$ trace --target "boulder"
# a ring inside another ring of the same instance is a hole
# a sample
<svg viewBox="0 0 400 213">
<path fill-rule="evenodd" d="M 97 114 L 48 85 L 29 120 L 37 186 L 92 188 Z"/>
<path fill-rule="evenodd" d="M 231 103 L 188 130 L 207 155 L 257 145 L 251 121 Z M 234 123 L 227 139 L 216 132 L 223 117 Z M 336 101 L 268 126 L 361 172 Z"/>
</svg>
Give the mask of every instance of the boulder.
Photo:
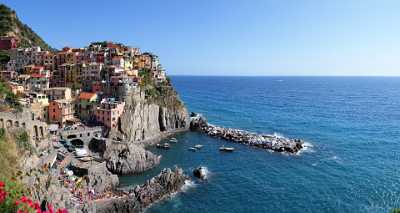
<svg viewBox="0 0 400 213">
<path fill-rule="evenodd" d="M 96 193 L 101 193 L 113 190 L 117 185 L 118 187 L 119 181 L 118 176 L 113 174 L 107 170 L 106 166 L 106 162 L 104 162 L 97 165 L 89 167 L 88 172 L 88 186 L 93 189 L 94 189 Z"/>
<path fill-rule="evenodd" d="M 167 196 L 180 190 L 185 183 L 189 176 L 184 175 L 182 168 L 175 168 L 175 170 L 167 169 L 162 170 L 160 174 L 147 181 L 146 183 L 135 189 L 135 195 L 138 201 L 144 207 L 146 207 L 158 200 L 162 199 Z"/>
<path fill-rule="evenodd" d="M 207 179 L 207 171 L 205 167 L 199 167 L 193 170 L 193 174 L 194 176 L 203 180 Z"/>
<path fill-rule="evenodd" d="M 104 156 L 108 170 L 115 174 L 123 175 L 140 173 L 152 168 L 160 163 L 161 156 L 158 156 L 149 151 L 145 150 L 142 146 L 132 143 L 110 142 L 107 146 Z"/>
</svg>

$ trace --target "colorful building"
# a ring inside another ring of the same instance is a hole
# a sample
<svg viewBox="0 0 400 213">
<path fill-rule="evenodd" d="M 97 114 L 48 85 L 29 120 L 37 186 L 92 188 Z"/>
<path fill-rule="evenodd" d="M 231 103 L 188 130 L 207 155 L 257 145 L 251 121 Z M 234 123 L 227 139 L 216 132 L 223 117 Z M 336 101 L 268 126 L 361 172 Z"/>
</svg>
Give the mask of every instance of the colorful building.
<svg viewBox="0 0 400 213">
<path fill-rule="evenodd" d="M 101 123 L 106 127 L 110 129 L 113 128 L 117 128 L 118 124 L 118 121 L 124 110 L 125 104 L 125 102 L 117 101 L 116 100 L 112 98 L 107 98 L 109 99 L 103 99 L 98 107 L 96 108 L 95 113 L 96 120 L 100 123 Z"/>
<path fill-rule="evenodd" d="M 50 102 L 48 109 L 48 118 L 50 123 L 54 123 L 58 124 L 62 126 L 69 120 L 74 120 L 74 105 L 72 101 L 70 100 L 63 99 L 59 100 L 54 100 Z"/>
<path fill-rule="evenodd" d="M 48 96 L 49 100 L 58 100 L 62 99 L 71 100 L 72 98 L 72 93 L 70 88 L 64 87 L 52 87 L 50 88 L 44 90 L 44 91 L 47 96 Z"/>
<path fill-rule="evenodd" d="M 27 86 L 28 89 L 36 92 L 43 91 L 49 88 L 49 77 L 48 77 L 44 74 L 42 74 L 34 73 L 29 76 L 32 76 L 28 79 Z"/>
<path fill-rule="evenodd" d="M 93 116 L 94 112 L 94 110 L 97 100 L 97 94 L 95 93 L 85 92 L 81 92 L 79 95 L 78 101 L 76 109 L 77 112 L 79 117 L 82 119 L 80 120 L 90 121 Z"/>
<path fill-rule="evenodd" d="M 18 44 L 18 39 L 16 37 L 8 36 L 4 36 L 0 37 L 0 50 L 8 50 L 10 49 L 17 48 Z"/>
<path fill-rule="evenodd" d="M 0 71 L 0 79 L 2 79 L 4 81 L 10 81 L 16 78 L 17 77 L 17 73 L 15 71 L 11 70 L 3 70 L 5 71 Z"/>
</svg>

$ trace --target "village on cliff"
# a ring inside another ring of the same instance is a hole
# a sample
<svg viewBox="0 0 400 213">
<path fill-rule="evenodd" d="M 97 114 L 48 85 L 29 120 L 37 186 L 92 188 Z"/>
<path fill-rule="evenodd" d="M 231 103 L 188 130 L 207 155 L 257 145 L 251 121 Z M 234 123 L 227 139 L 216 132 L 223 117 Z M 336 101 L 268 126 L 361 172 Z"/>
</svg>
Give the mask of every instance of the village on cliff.
<svg viewBox="0 0 400 213">
<path fill-rule="evenodd" d="M 143 53 L 139 49 L 112 42 L 93 42 L 88 47 L 80 48 L 73 48 L 65 47 L 59 51 L 43 51 L 40 47 L 18 48 L 18 40 L 13 37 L 0 37 L 0 49 L 8 51 L 11 59 L 0 73 L 0 78 L 18 98 L 24 112 L 29 112 L 29 117 L 23 117 L 11 119 L 7 119 L 8 109 L 2 109 L 0 115 L 0 128 L 17 127 L 21 126 L 25 128 L 33 140 L 39 140 L 46 137 L 48 133 L 57 131 L 63 128 L 69 131 L 72 127 L 85 129 L 86 125 L 101 127 L 106 130 L 117 128 L 118 121 L 123 112 L 126 95 L 139 88 L 141 83 L 145 83 L 144 79 L 149 77 L 153 79 L 156 84 L 161 84 L 167 80 L 165 72 L 162 68 L 156 55 L 147 52 Z M 79 139 L 79 135 L 87 132 L 81 132 L 75 136 Z"/>
<path fill-rule="evenodd" d="M 116 174 L 130 174 L 144 171 L 158 165 L 160 158 L 138 145 L 125 143 L 119 139 L 110 139 L 109 133 L 121 128 L 120 120 L 123 114 L 130 96 L 139 93 L 142 99 L 151 99 L 152 93 L 143 92 L 151 84 L 152 88 L 167 87 L 171 84 L 156 55 L 146 52 L 142 53 L 140 49 L 113 42 L 94 42 L 83 48 L 72 48 L 66 47 L 61 50 L 42 50 L 39 46 L 25 48 L 19 47 L 17 38 L 8 36 L 0 37 L 0 51 L 7 52 L 10 59 L 0 72 L 0 82 L 3 95 L 0 105 L 0 128 L 6 132 L 23 131 L 29 138 L 29 145 L 36 151 L 21 158 L 24 173 L 20 181 L 30 187 L 34 199 L 53 203 L 57 207 L 78 211 L 94 212 L 100 210 L 114 212 L 113 208 L 129 200 L 130 205 L 117 208 L 139 211 L 164 195 L 176 191 L 183 185 L 186 178 L 181 169 L 165 170 L 153 179 L 153 183 L 135 187 L 135 191 L 118 191 L 119 180 Z M 172 181 L 175 187 L 160 191 L 151 190 L 157 185 L 170 185 Z M 114 144 L 106 149 L 109 154 L 104 154 L 106 143 Z M 108 155 L 107 167 L 103 156 Z M 110 201 L 114 206 L 104 204 Z M 124 150 L 129 150 L 127 154 Z"/>
</svg>

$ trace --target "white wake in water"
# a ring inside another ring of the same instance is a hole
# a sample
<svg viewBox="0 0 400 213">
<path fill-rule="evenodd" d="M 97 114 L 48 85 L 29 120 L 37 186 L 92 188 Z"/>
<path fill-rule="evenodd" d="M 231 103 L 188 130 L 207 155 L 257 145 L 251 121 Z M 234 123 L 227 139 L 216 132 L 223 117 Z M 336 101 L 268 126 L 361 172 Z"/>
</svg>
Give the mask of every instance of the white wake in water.
<svg viewBox="0 0 400 213">
<path fill-rule="evenodd" d="M 307 142 L 304 142 L 303 144 L 303 148 L 300 150 L 299 151 L 296 155 L 299 155 L 303 153 L 313 153 L 316 151 L 313 149 L 314 147 L 311 143 Z"/>
<path fill-rule="evenodd" d="M 184 192 L 185 192 L 192 188 L 196 187 L 196 183 L 194 181 L 190 180 L 185 180 L 184 186 L 183 184 L 181 191 L 182 190 Z"/>
</svg>

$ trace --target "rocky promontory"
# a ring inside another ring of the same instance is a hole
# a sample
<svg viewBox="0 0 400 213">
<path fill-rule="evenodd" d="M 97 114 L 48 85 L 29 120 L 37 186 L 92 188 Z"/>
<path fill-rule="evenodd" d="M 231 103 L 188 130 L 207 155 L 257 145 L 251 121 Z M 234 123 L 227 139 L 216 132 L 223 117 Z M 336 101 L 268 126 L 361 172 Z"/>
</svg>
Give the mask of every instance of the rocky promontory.
<svg viewBox="0 0 400 213">
<path fill-rule="evenodd" d="M 159 201 L 172 194 L 180 191 L 189 177 L 184 174 L 182 169 L 176 167 L 175 170 L 167 169 L 162 170 L 160 174 L 152 178 L 143 184 L 135 187 L 135 188 L 123 191 L 116 191 L 112 197 L 96 200 L 84 205 L 81 211 L 86 212 L 108 213 L 115 212 L 121 213 L 124 212 L 141 212 L 155 202 Z"/>
<path fill-rule="evenodd" d="M 180 131 L 184 131 L 189 129 L 190 121 L 188 111 L 169 81 L 164 83 L 155 85 L 150 84 L 131 93 L 126 98 L 125 96 L 126 104 L 123 115 L 121 118 L 118 131 L 113 131 L 111 135 L 122 139 L 125 141 L 146 143 L 147 144 L 153 144 L 157 141 L 170 134 Z M 150 86 L 153 89 L 146 89 Z"/>
<path fill-rule="evenodd" d="M 156 155 L 151 152 L 146 150 L 140 145 L 134 143 L 126 142 L 113 142 L 109 141 L 107 147 L 104 153 L 103 157 L 106 163 L 108 170 L 115 174 L 124 175 L 131 174 L 135 174 L 143 172 L 156 166 L 160 163 L 161 156 Z"/>
<path fill-rule="evenodd" d="M 225 140 L 247 145 L 275 151 L 279 152 L 296 153 L 302 149 L 304 142 L 300 139 L 291 139 L 274 135 L 266 134 L 258 134 L 238 129 L 226 128 L 212 125 L 207 122 L 206 118 L 201 115 L 192 112 L 191 117 L 190 129 L 193 131 L 200 131 L 210 136 L 225 139 Z"/>
</svg>

